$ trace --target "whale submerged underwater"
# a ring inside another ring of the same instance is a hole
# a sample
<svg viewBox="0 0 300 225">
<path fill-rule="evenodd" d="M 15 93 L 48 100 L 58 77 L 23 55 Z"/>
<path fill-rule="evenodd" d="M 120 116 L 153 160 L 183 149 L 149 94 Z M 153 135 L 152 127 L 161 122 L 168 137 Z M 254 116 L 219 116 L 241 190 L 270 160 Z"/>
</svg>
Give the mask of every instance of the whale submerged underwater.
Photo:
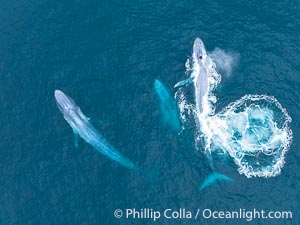
<svg viewBox="0 0 300 225">
<path fill-rule="evenodd" d="M 186 62 L 187 71 L 190 75 L 186 80 L 178 82 L 174 87 L 178 88 L 176 93 L 181 120 L 184 127 L 188 120 L 194 120 L 197 125 L 194 129 L 195 137 L 195 146 L 197 150 L 207 156 L 213 171 L 212 154 L 217 153 L 217 155 L 228 156 L 232 158 L 238 168 L 238 172 L 249 178 L 254 177 L 270 177 L 279 175 L 284 164 L 285 154 L 288 150 L 292 141 L 292 132 L 289 126 L 291 119 L 287 112 L 275 98 L 271 96 L 261 95 L 247 95 L 236 101 L 231 103 L 219 112 L 215 114 L 215 109 L 217 102 L 217 97 L 215 93 L 217 87 L 221 81 L 221 75 L 217 72 L 214 60 L 219 63 L 225 60 L 211 58 L 221 54 L 207 54 L 203 42 L 199 37 L 194 40 L 192 59 Z M 200 188 L 200 191 L 217 181 L 232 181 L 232 179 L 216 172 L 212 172 L 203 183 Z M 193 87 L 194 99 L 190 100 L 186 94 L 190 87 Z M 228 71 L 233 71 L 227 61 L 226 67 Z M 222 53 L 221 57 L 226 57 Z M 222 69 L 222 64 L 218 66 Z"/>
<path fill-rule="evenodd" d="M 178 109 L 176 103 L 174 99 L 169 92 L 162 82 L 158 80 L 155 80 L 154 84 L 154 88 L 156 93 L 158 97 L 160 108 L 163 115 L 163 121 L 171 127 L 174 131 L 179 132 L 181 128 L 180 125 Z"/>
</svg>

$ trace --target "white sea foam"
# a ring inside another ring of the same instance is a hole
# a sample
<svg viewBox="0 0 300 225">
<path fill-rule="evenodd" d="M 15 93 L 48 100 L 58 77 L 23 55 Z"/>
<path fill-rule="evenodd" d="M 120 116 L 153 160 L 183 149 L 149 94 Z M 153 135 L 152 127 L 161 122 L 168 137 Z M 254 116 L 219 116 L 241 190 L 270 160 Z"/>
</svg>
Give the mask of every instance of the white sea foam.
<svg viewBox="0 0 300 225">
<path fill-rule="evenodd" d="M 215 106 L 217 102 L 217 98 L 215 94 L 215 89 L 221 80 L 221 76 L 216 70 L 216 65 L 210 55 L 206 55 L 202 60 L 207 72 L 208 78 L 208 92 L 204 95 L 202 100 L 203 112 L 197 111 L 197 98 L 190 102 L 185 95 L 185 92 L 178 90 L 177 95 L 178 104 L 183 125 L 189 118 L 193 118 L 196 122 L 195 137 L 196 148 L 204 153 L 219 152 L 231 156 L 238 167 L 239 174 L 243 174 L 247 177 L 269 177 L 279 175 L 285 161 L 285 155 L 289 148 L 292 141 L 292 132 L 290 128 L 291 117 L 278 101 L 273 96 L 259 95 L 247 95 L 234 102 L 231 103 L 217 114 L 215 114 Z M 191 77 L 195 80 L 200 74 L 200 66 L 195 58 L 195 54 L 193 54 L 193 59 L 186 62 L 187 73 L 191 71 Z M 191 85 L 188 87 L 194 87 L 195 97 L 198 90 L 196 85 Z"/>
<path fill-rule="evenodd" d="M 176 92 L 175 95 L 175 99 L 177 99 L 179 109 L 180 117 L 184 124 L 188 119 L 192 117 L 195 111 L 195 109 L 194 105 L 188 103 L 188 102 L 183 92 Z"/>
<path fill-rule="evenodd" d="M 287 112 L 274 97 L 263 95 L 247 95 L 230 104 L 218 114 L 214 116 L 212 129 L 217 131 L 213 139 L 217 141 L 216 145 L 222 146 L 225 151 L 233 158 L 238 167 L 239 172 L 249 177 L 257 176 L 260 177 L 267 177 L 279 175 L 284 164 L 285 153 L 288 151 L 292 140 L 292 132 L 289 126 L 291 119 Z"/>
</svg>

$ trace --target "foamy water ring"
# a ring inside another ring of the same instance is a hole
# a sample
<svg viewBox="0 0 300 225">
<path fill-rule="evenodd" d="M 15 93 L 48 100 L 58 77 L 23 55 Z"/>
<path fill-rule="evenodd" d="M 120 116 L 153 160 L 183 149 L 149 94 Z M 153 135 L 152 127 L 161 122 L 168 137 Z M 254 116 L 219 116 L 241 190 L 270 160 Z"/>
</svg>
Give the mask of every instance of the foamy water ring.
<svg viewBox="0 0 300 225">
<path fill-rule="evenodd" d="M 248 177 L 270 177 L 279 175 L 284 164 L 285 160 L 285 155 L 290 147 L 292 140 L 292 132 L 290 128 L 291 118 L 286 111 L 274 97 L 263 95 L 247 95 L 236 101 L 230 104 L 217 114 L 215 114 L 215 109 L 217 102 L 217 97 L 215 91 L 221 80 L 221 76 L 216 70 L 216 60 L 221 68 L 225 67 L 232 72 L 233 60 L 227 60 L 225 64 L 223 59 L 228 59 L 229 57 L 225 52 L 220 50 L 223 54 L 206 54 L 203 42 L 198 37 L 194 43 L 192 60 L 188 60 L 186 64 L 186 73 L 191 77 L 185 81 L 178 83 L 184 85 L 176 91 L 175 98 L 177 99 L 180 112 L 180 116 L 184 127 L 190 120 L 195 122 L 191 127 L 194 131 L 196 151 L 204 153 L 211 164 L 213 163 L 211 152 L 218 152 L 231 156 L 238 167 L 238 171 Z M 193 93 L 192 98 L 187 84 L 192 81 Z"/>
<path fill-rule="evenodd" d="M 255 176 L 262 177 L 266 177 L 275 176 L 279 174 L 284 164 L 284 156 L 290 145 L 292 140 L 292 132 L 289 126 L 291 119 L 287 112 L 274 97 L 262 95 L 247 95 L 242 98 L 232 103 L 215 116 L 216 118 L 211 120 L 224 125 L 220 126 L 214 123 L 214 126 L 218 126 L 217 143 L 217 145 L 221 144 L 223 149 L 232 157 L 239 168 L 239 172 L 249 177 Z"/>
</svg>

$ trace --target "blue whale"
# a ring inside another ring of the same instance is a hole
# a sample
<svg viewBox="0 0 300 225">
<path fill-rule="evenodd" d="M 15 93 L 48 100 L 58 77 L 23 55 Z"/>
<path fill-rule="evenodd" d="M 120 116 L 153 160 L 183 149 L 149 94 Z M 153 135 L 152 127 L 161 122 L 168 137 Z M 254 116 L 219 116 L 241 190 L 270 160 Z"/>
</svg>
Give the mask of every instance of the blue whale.
<svg viewBox="0 0 300 225">
<path fill-rule="evenodd" d="M 206 94 L 207 96 L 208 88 L 208 77 L 206 68 L 205 64 L 206 56 L 207 56 L 204 44 L 200 38 L 196 38 L 194 42 L 193 49 L 193 60 L 195 64 L 198 64 L 199 68 L 200 71 L 195 75 L 194 83 L 195 87 L 195 93 L 196 107 L 199 113 L 203 113 L 203 99 Z"/>
<path fill-rule="evenodd" d="M 194 83 L 194 86 L 195 92 L 196 108 L 199 114 L 203 112 L 203 106 L 204 96 L 208 94 L 208 74 L 206 66 L 206 57 L 207 55 L 205 47 L 203 42 L 200 38 L 196 38 L 193 45 L 193 57 L 194 71 L 191 75 L 190 77 L 185 80 L 177 82 L 174 87 L 175 88 L 176 88 Z"/>
<path fill-rule="evenodd" d="M 61 91 L 59 90 L 55 90 L 55 98 L 59 109 L 63 115 L 65 120 L 67 121 L 72 128 L 75 135 L 79 135 L 83 139 L 98 151 L 112 160 L 117 162 L 122 165 L 130 169 L 138 169 L 134 163 L 124 156 L 109 143 L 90 123 L 88 118 L 84 115 L 80 109 L 72 99 Z"/>
<path fill-rule="evenodd" d="M 157 80 L 155 80 L 154 84 L 154 88 L 157 95 L 159 99 L 159 102 L 160 108 L 163 114 L 164 122 L 170 126 L 174 131 L 178 132 L 180 131 L 180 127 L 179 116 L 177 107 L 176 103 L 174 99 L 170 94 L 166 87 L 165 87 L 161 81 Z"/>
</svg>

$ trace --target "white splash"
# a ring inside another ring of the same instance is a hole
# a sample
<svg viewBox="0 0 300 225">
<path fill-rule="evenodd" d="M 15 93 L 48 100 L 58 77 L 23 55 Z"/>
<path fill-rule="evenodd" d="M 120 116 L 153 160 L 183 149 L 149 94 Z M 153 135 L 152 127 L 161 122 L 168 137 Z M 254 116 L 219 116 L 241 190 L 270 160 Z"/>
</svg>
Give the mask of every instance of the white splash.
<svg viewBox="0 0 300 225">
<path fill-rule="evenodd" d="M 290 147 L 292 140 L 292 132 L 289 126 L 292 119 L 287 112 L 274 97 L 263 95 L 247 95 L 236 101 L 231 103 L 217 114 L 215 114 L 215 108 L 217 101 L 215 93 L 216 88 L 221 80 L 221 75 L 216 72 L 216 64 L 210 56 L 211 54 L 203 54 L 204 45 L 199 58 L 199 55 L 194 46 L 192 61 L 187 61 L 186 67 L 193 81 L 193 85 L 194 99 L 190 101 L 187 95 L 188 89 L 183 87 L 179 89 L 176 94 L 181 118 L 184 125 L 190 118 L 196 121 L 195 138 L 196 148 L 204 153 L 219 152 L 231 156 L 238 167 L 239 174 L 243 174 L 247 177 L 269 177 L 279 175 L 285 161 L 285 155 Z M 206 72 L 208 85 L 207 92 L 203 94 L 199 88 L 203 88 L 203 83 L 197 85 L 196 82 L 203 73 L 203 66 Z M 203 111 L 199 111 L 197 104 L 202 104 Z M 199 102 L 199 96 L 203 98 Z"/>
</svg>

